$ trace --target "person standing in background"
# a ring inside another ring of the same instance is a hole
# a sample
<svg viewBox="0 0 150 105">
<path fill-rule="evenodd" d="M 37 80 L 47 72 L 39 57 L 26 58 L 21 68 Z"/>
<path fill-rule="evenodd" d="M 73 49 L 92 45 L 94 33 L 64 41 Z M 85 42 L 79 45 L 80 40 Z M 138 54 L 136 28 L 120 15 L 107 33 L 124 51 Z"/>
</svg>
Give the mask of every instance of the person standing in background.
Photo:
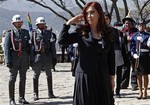
<svg viewBox="0 0 150 105">
<path fill-rule="evenodd" d="M 33 62 L 33 68 L 34 72 L 33 83 L 34 99 L 34 101 L 39 100 L 39 85 L 38 87 L 39 78 L 41 71 L 44 67 L 47 78 L 48 92 L 48 98 L 56 98 L 56 97 L 53 93 L 53 88 L 52 77 L 52 73 L 51 68 L 52 70 L 52 64 L 55 64 L 56 62 L 56 50 L 55 46 L 53 42 L 52 35 L 51 31 L 50 31 L 45 28 L 46 24 L 45 19 L 42 17 L 38 17 L 36 20 L 36 24 L 37 28 L 34 31 L 32 37 L 33 35 L 32 41 L 32 45 L 33 51 L 35 56 L 32 62 Z"/>
<path fill-rule="evenodd" d="M 129 14 L 122 20 L 123 24 L 124 27 L 122 31 L 123 33 L 123 39 L 124 39 L 123 41 L 125 45 L 125 50 L 126 48 L 125 53 L 127 54 L 123 54 L 126 67 L 126 69 L 124 69 L 122 76 L 121 88 L 123 89 L 127 89 L 128 85 L 129 87 L 130 70 L 131 69 L 132 69 L 131 78 L 131 84 L 133 92 L 135 90 L 137 90 L 137 77 L 134 73 L 134 68 L 133 63 L 135 62 L 132 62 L 131 52 L 130 48 L 132 35 L 139 30 L 136 28 L 135 27 L 135 21 L 131 18 L 130 13 L 129 11 Z"/>
<path fill-rule="evenodd" d="M 145 31 L 146 25 L 144 20 L 139 20 L 138 25 L 139 32 L 134 33 L 131 40 L 131 55 L 132 55 L 134 59 L 133 59 L 135 63 L 133 64 L 137 67 L 135 67 L 135 71 L 137 72 L 137 81 L 139 89 L 139 97 L 138 95 L 137 99 L 147 99 L 147 90 L 149 81 L 148 78 L 148 74 L 150 74 L 150 52 L 149 47 L 150 49 L 150 43 L 148 39 L 150 38 L 150 34 L 146 33 Z M 142 87 L 142 86 L 144 83 L 144 93 Z M 142 79 L 143 76 L 144 82 Z"/>
<path fill-rule="evenodd" d="M 105 13 L 105 20 L 107 24 L 110 28 L 112 28 L 113 31 L 114 41 L 115 39 L 114 43 L 115 57 L 115 62 L 116 66 L 115 64 L 116 68 L 116 91 L 115 89 L 116 97 L 119 98 L 120 98 L 120 89 L 122 77 L 122 71 L 123 65 L 124 63 L 122 54 L 121 49 L 121 43 L 122 43 L 120 39 L 121 39 L 119 30 L 115 28 L 118 24 L 117 25 L 117 21 L 114 25 L 114 27 L 113 27 L 110 26 L 111 20 L 111 15 L 107 13 Z"/>
</svg>

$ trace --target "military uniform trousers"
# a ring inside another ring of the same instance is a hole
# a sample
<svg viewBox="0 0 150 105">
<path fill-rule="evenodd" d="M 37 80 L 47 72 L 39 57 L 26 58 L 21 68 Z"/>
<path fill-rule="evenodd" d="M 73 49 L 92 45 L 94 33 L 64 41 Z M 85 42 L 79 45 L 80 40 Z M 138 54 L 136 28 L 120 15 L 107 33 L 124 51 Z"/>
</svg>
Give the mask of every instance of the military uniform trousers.
<svg viewBox="0 0 150 105">
<path fill-rule="evenodd" d="M 44 67 L 45 71 L 47 78 L 51 77 L 52 75 L 51 69 L 52 67 L 52 58 L 50 54 L 46 55 L 48 54 L 36 54 L 35 57 L 35 63 L 33 68 L 34 72 L 34 79 L 39 79 L 40 74 L 42 69 L 43 69 Z"/>
<path fill-rule="evenodd" d="M 48 91 L 48 95 L 49 95 L 53 94 L 52 85 L 52 71 L 51 73 L 52 65 L 52 55 L 50 54 L 36 54 L 35 57 L 35 63 L 33 69 L 34 71 L 33 84 L 34 95 L 37 97 L 38 97 L 38 80 L 42 69 L 43 69 L 44 67 L 45 71 L 47 77 Z"/>
<path fill-rule="evenodd" d="M 27 52 L 22 52 L 22 55 L 20 56 L 18 56 L 18 52 L 13 51 L 11 57 L 12 55 L 12 66 L 9 71 L 10 73 L 9 88 L 9 94 L 10 100 L 14 100 L 14 95 L 15 83 L 18 72 L 19 71 L 20 80 L 19 83 L 19 96 L 20 98 L 24 98 L 25 93 L 25 89 L 26 75 L 27 70 L 29 67 L 29 56 Z"/>
</svg>

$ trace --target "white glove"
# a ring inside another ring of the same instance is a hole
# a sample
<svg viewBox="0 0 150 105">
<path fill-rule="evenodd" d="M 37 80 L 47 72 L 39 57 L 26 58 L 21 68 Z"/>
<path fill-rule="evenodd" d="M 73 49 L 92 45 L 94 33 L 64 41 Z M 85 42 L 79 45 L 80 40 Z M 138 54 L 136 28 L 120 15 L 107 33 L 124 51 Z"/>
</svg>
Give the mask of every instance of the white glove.
<svg viewBox="0 0 150 105">
<path fill-rule="evenodd" d="M 78 48 L 76 47 L 78 47 L 78 43 L 74 43 L 73 46 L 74 47 Z"/>
<path fill-rule="evenodd" d="M 133 58 L 138 59 L 139 57 L 136 53 L 135 55 L 134 53 Z"/>
<path fill-rule="evenodd" d="M 137 39 L 138 41 L 143 42 L 143 38 L 140 36 L 138 36 Z"/>
<path fill-rule="evenodd" d="M 150 36 L 147 41 L 147 45 L 150 49 Z"/>
</svg>

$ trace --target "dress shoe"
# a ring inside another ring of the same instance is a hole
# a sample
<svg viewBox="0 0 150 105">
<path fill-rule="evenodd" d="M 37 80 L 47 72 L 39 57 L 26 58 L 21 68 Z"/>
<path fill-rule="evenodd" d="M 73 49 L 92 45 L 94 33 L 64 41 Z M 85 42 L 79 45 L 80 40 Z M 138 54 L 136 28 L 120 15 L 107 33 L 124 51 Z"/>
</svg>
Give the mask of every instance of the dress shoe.
<svg viewBox="0 0 150 105">
<path fill-rule="evenodd" d="M 49 94 L 48 97 L 51 98 L 55 98 L 57 97 L 53 94 Z"/>
<path fill-rule="evenodd" d="M 121 98 L 120 93 L 119 91 L 116 91 L 116 93 L 115 97 L 117 98 Z"/>
<path fill-rule="evenodd" d="M 39 100 L 39 99 L 38 95 L 34 95 L 34 99 L 33 97 L 34 101 Z"/>
<path fill-rule="evenodd" d="M 24 98 L 20 98 L 19 100 L 19 104 L 20 103 L 24 105 L 25 104 L 29 104 L 29 102 L 27 102 Z"/>
<path fill-rule="evenodd" d="M 132 91 L 134 91 L 138 90 L 138 87 L 132 87 Z"/>
<path fill-rule="evenodd" d="M 139 100 L 144 98 L 142 96 L 138 96 L 137 99 Z"/>
<path fill-rule="evenodd" d="M 148 99 L 148 98 L 147 94 L 144 94 L 143 97 L 143 99 Z"/>
<path fill-rule="evenodd" d="M 14 100 L 10 100 L 10 105 L 16 105 L 15 101 Z"/>
<path fill-rule="evenodd" d="M 120 87 L 120 89 L 127 89 L 127 87 Z"/>
<path fill-rule="evenodd" d="M 148 97 L 147 96 L 143 96 L 143 99 L 148 99 Z"/>
<path fill-rule="evenodd" d="M 137 98 L 138 100 L 143 99 L 143 93 L 141 93 Z"/>
<path fill-rule="evenodd" d="M 116 94 L 115 97 L 117 98 L 121 98 L 120 94 Z"/>
</svg>

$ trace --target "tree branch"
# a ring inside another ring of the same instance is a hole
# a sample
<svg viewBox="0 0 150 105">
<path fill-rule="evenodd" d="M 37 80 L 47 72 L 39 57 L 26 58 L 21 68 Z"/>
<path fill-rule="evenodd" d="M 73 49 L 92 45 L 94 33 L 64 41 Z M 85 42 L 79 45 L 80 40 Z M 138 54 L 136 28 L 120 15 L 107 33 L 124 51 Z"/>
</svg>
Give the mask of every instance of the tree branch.
<svg viewBox="0 0 150 105">
<path fill-rule="evenodd" d="M 113 3 L 112 3 L 110 11 L 110 15 L 112 15 L 114 7 L 113 8 Z"/>
<path fill-rule="evenodd" d="M 111 0 L 114 8 L 115 10 L 117 21 L 121 22 L 121 21 L 118 8 L 117 5 L 117 1 L 119 0 Z"/>
<path fill-rule="evenodd" d="M 79 0 L 85 5 L 87 3 L 83 0 Z"/>
<path fill-rule="evenodd" d="M 107 13 L 109 13 L 108 10 L 107 4 L 106 0 L 103 0 L 105 9 L 106 14 Z"/>
<path fill-rule="evenodd" d="M 149 19 L 145 21 L 146 23 L 146 24 L 150 22 L 150 19 Z"/>
<path fill-rule="evenodd" d="M 123 0 L 125 11 L 125 16 L 127 16 L 129 10 L 128 9 L 127 1 L 125 0 Z"/>
<path fill-rule="evenodd" d="M 142 20 L 142 14 L 140 12 L 140 8 L 139 1 L 137 0 L 133 0 L 133 2 L 134 2 L 137 9 L 138 14 Z"/>
<path fill-rule="evenodd" d="M 41 3 L 35 0 L 27 0 L 27 1 L 35 3 L 43 7 L 48 9 L 54 13 L 56 15 L 66 21 L 67 21 L 69 20 L 65 17 L 61 15 L 57 12 L 51 8 L 45 5 L 44 5 Z"/>
<path fill-rule="evenodd" d="M 142 7 L 140 11 L 140 14 L 142 14 L 142 12 L 147 5 L 150 4 L 150 0 L 147 0 Z"/>
<path fill-rule="evenodd" d="M 80 4 L 78 0 L 75 0 L 76 4 L 80 7 L 81 10 L 83 10 L 83 6 Z"/>
<path fill-rule="evenodd" d="M 133 0 L 133 2 L 134 2 L 136 7 L 138 10 L 139 12 L 140 10 L 139 1 L 137 0 Z"/>
<path fill-rule="evenodd" d="M 53 3 L 65 11 L 70 14 L 70 16 L 74 17 L 75 16 L 71 11 L 67 9 L 65 5 L 62 3 L 62 5 L 59 4 L 55 1 L 57 0 L 51 0 Z M 62 0 L 60 0 L 60 1 L 61 1 Z"/>
<path fill-rule="evenodd" d="M 150 12 L 147 12 L 143 17 L 143 19 L 146 19 L 150 14 Z"/>
</svg>

